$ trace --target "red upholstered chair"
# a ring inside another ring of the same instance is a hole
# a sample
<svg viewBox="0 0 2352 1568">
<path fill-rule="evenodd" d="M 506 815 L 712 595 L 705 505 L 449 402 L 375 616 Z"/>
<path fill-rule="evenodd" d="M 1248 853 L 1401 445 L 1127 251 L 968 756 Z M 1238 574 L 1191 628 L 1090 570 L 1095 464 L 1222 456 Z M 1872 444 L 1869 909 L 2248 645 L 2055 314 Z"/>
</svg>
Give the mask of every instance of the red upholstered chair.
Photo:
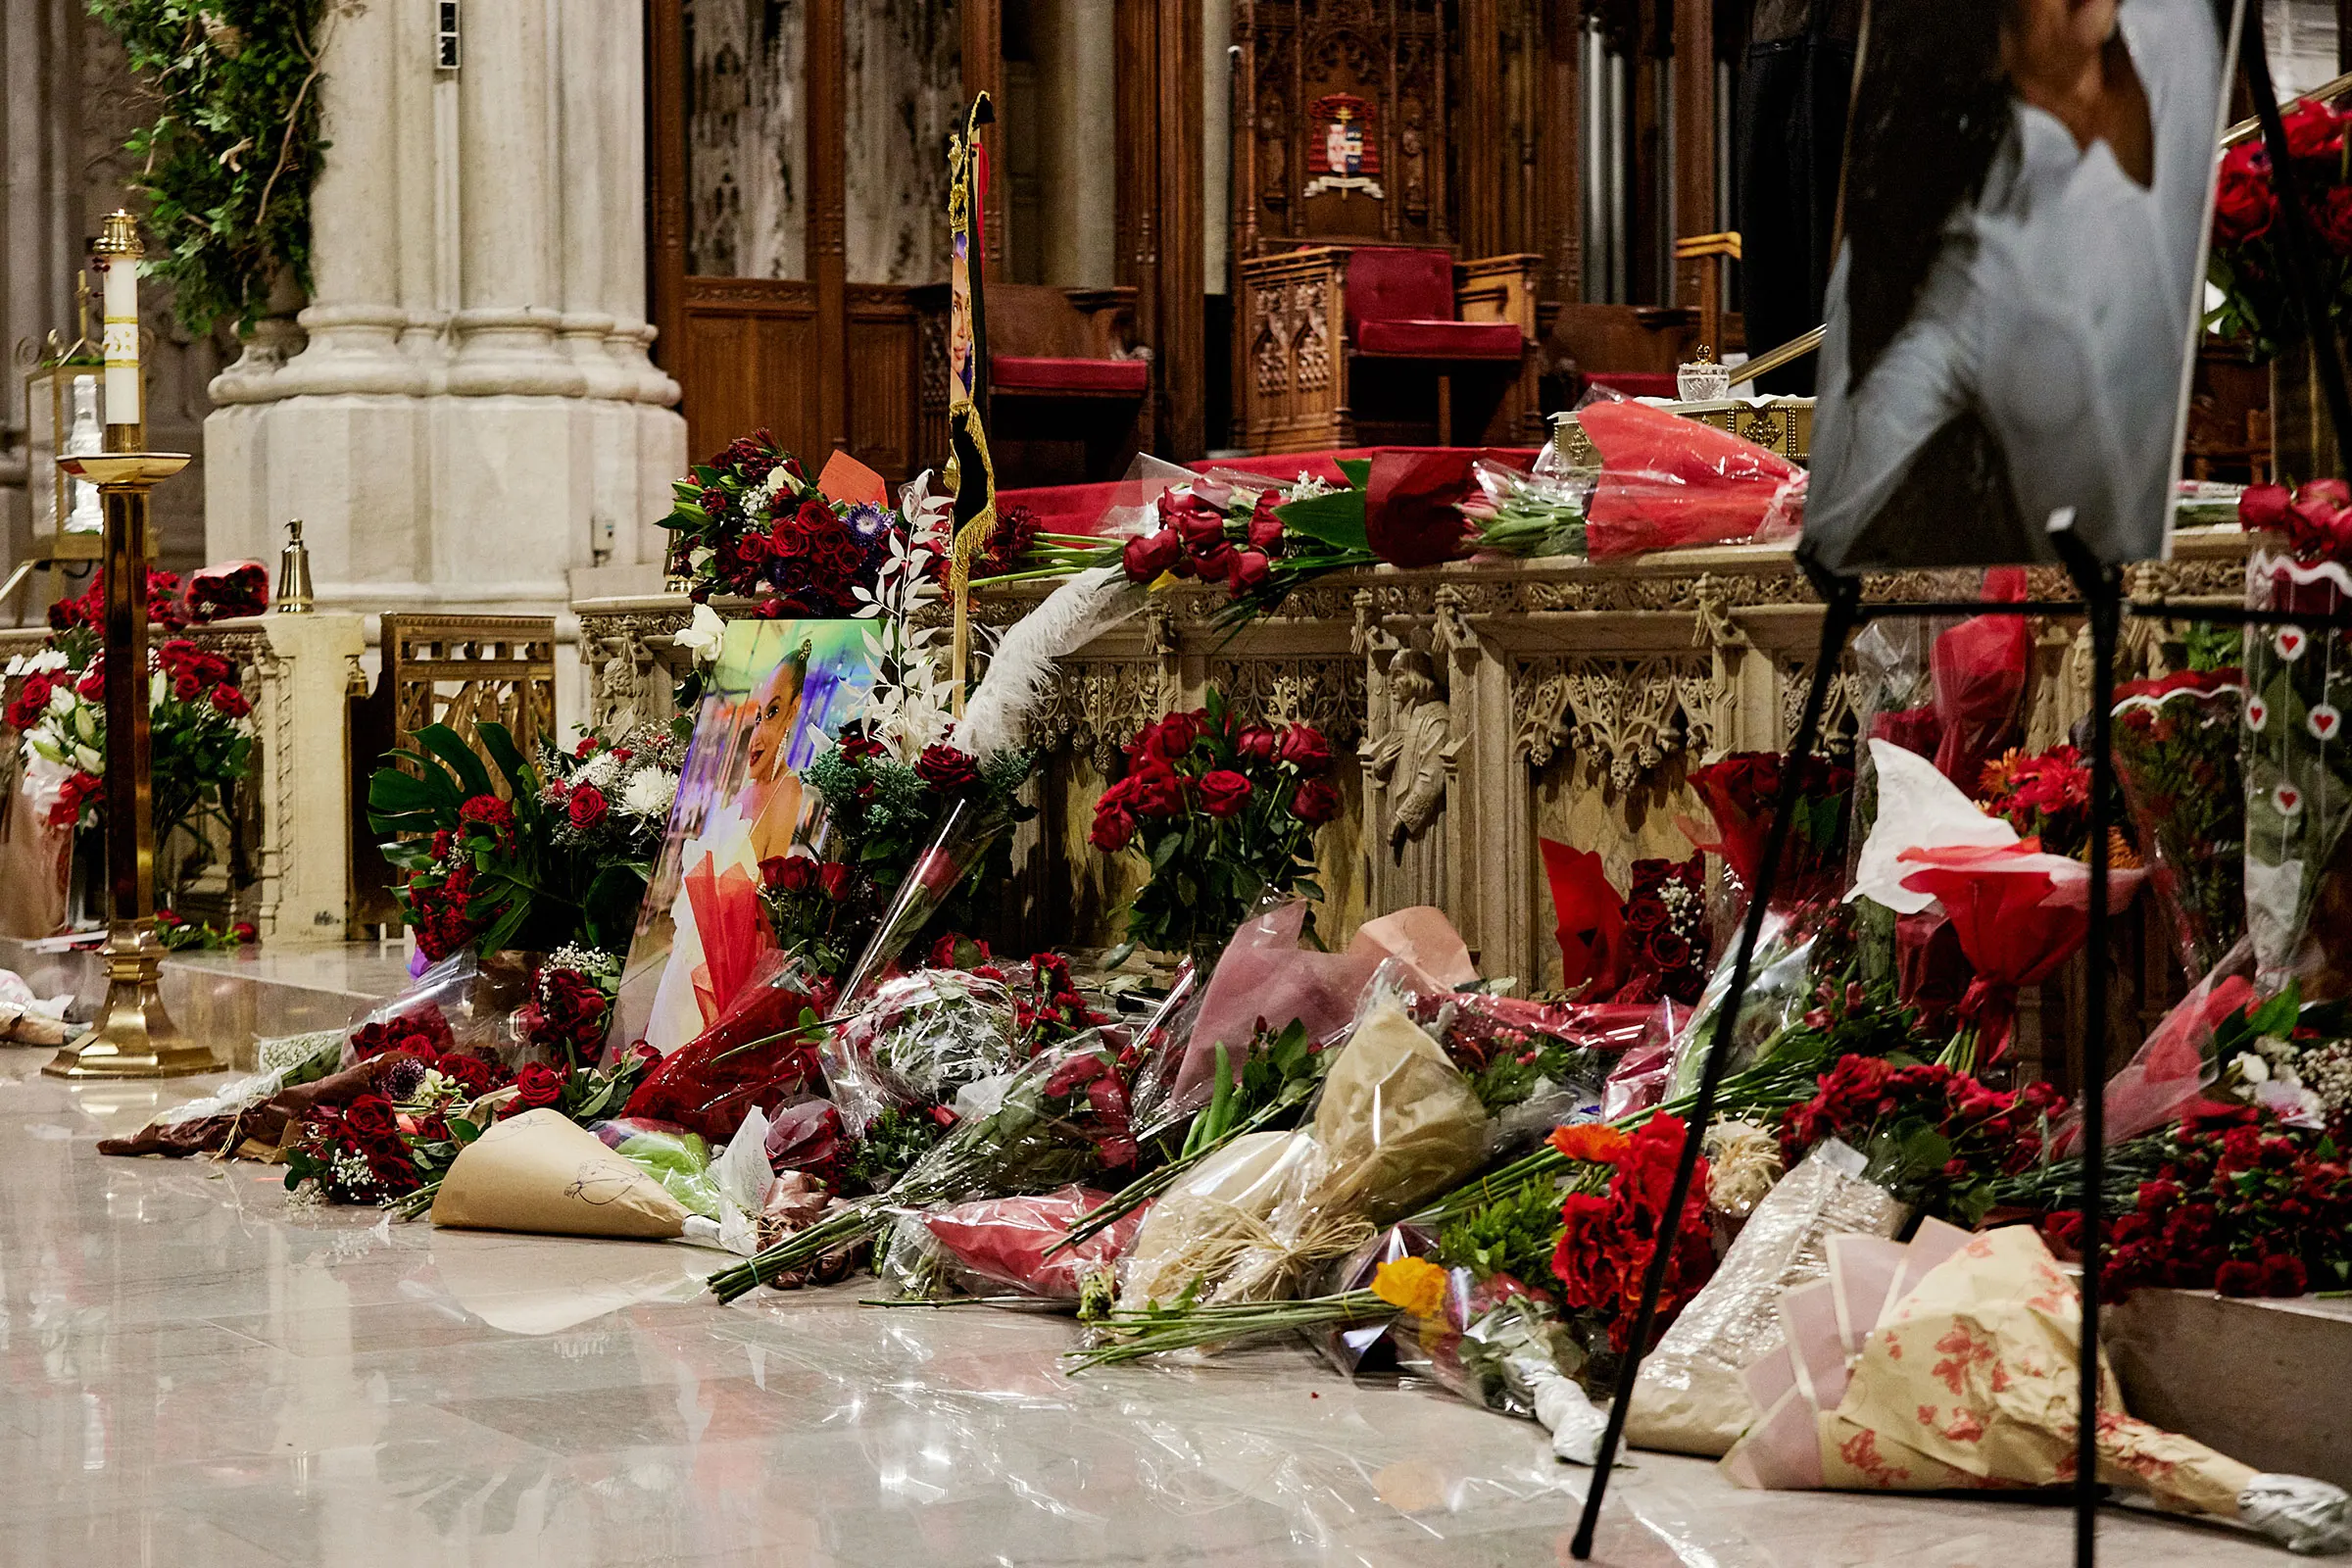
<svg viewBox="0 0 2352 1568">
<path fill-rule="evenodd" d="M 1366 444 L 1503 444 L 1536 437 L 1530 347 L 1535 340 L 1535 256 L 1509 256 L 1457 265 L 1445 250 L 1394 246 L 1320 246 L 1243 262 L 1246 442 L 1255 452 L 1310 451 Z"/>
<path fill-rule="evenodd" d="M 1131 288 L 1075 289 L 991 282 L 984 295 L 991 371 L 990 436 L 992 461 L 1002 487 L 1096 481 L 1121 478 L 1136 451 L 1150 440 L 1151 351 L 1132 347 L 1135 291 Z M 926 331 L 938 337 L 937 363 L 924 366 L 925 451 L 942 451 L 946 444 L 946 288 L 922 290 Z"/>
</svg>

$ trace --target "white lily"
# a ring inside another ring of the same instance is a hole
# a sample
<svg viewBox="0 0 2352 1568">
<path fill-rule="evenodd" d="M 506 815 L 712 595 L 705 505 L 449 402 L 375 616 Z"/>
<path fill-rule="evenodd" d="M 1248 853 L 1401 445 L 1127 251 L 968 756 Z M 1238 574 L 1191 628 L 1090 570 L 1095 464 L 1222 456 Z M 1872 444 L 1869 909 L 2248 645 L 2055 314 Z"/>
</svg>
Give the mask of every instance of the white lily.
<svg viewBox="0 0 2352 1568">
<path fill-rule="evenodd" d="M 690 624 L 673 635 L 673 643 L 691 651 L 697 663 L 710 662 L 717 659 L 725 630 L 726 621 L 706 604 L 696 604 Z"/>
</svg>

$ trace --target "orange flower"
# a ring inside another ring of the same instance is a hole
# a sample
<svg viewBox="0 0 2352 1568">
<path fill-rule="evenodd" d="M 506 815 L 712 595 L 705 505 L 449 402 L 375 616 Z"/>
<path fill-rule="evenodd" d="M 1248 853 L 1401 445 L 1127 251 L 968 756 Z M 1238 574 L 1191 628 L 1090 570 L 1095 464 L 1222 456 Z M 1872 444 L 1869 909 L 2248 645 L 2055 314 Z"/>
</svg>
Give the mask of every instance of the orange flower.
<svg viewBox="0 0 2352 1568">
<path fill-rule="evenodd" d="M 1554 1128 L 1549 1139 L 1552 1148 L 1568 1159 L 1614 1165 L 1622 1156 L 1631 1143 L 1626 1134 L 1611 1126 L 1600 1122 Z"/>
</svg>

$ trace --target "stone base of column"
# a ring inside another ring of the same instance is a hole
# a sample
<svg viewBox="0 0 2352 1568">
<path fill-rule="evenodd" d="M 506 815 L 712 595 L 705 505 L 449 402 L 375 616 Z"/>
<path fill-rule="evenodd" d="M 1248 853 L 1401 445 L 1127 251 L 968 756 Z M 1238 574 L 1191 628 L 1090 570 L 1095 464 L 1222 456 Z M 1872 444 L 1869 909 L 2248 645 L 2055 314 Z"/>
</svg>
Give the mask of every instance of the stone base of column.
<svg viewBox="0 0 2352 1568">
<path fill-rule="evenodd" d="M 274 565 L 287 518 L 303 517 L 321 608 L 370 611 L 441 607 L 481 612 L 555 612 L 568 603 L 567 571 L 576 567 L 659 559 L 669 482 L 684 466 L 684 420 L 675 411 L 626 400 L 504 394 L 401 396 L 354 392 L 237 404 L 219 409 L 206 419 L 206 523 L 208 559 L 250 557 Z"/>
</svg>

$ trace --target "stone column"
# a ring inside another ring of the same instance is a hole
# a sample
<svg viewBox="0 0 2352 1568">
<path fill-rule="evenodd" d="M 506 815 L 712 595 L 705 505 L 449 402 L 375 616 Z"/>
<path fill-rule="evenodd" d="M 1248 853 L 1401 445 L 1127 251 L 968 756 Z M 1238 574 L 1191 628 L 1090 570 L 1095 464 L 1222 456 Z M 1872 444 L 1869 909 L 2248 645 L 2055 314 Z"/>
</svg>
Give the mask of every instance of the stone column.
<svg viewBox="0 0 2352 1568">
<path fill-rule="evenodd" d="M 436 69 L 432 6 L 372 4 L 336 15 L 326 38 L 323 105 L 329 146 L 315 193 L 315 299 L 301 317 L 310 343 L 280 367 L 254 355 L 215 382 L 207 490 L 211 554 L 272 557 L 284 517 L 305 517 L 324 606 L 549 612 L 568 604 L 570 570 L 656 554 L 644 536 L 684 458 L 676 387 L 646 361 L 641 17 L 633 0 L 468 0 L 458 69 Z"/>
<path fill-rule="evenodd" d="M 671 509 L 670 480 L 684 471 L 688 462 L 684 421 L 675 410 L 682 393 L 677 382 L 654 365 L 648 352 L 657 332 L 648 319 L 647 231 L 649 187 L 646 165 L 644 9 L 630 0 L 614 0 L 603 30 L 600 56 L 606 78 L 602 111 L 608 136 L 601 163 L 605 219 L 595 239 L 602 245 L 603 309 L 613 319 L 604 348 L 621 371 L 622 390 L 616 395 L 630 401 L 635 463 L 632 492 L 619 502 L 612 562 L 661 564 L 667 536 L 655 520 Z"/>
</svg>

